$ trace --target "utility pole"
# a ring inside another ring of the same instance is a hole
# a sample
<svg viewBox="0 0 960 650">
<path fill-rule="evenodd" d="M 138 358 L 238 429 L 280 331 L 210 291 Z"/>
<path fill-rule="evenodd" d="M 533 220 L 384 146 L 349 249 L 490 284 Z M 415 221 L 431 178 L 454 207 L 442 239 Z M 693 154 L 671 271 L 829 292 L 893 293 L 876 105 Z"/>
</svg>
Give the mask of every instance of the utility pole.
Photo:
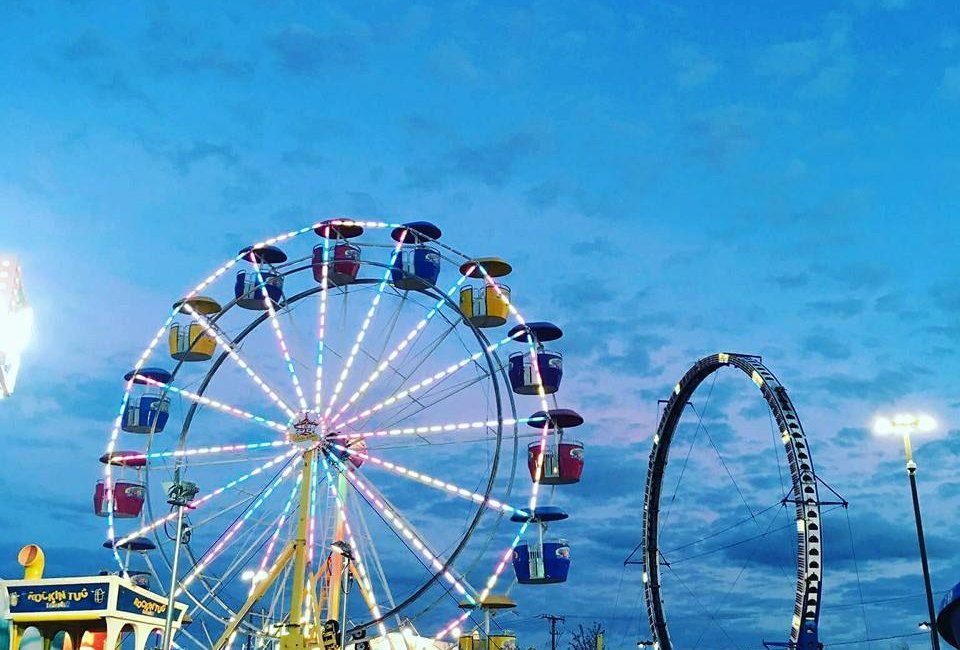
<svg viewBox="0 0 960 650">
<path fill-rule="evenodd" d="M 550 621 L 551 650 L 557 650 L 557 640 L 558 636 L 557 625 L 558 622 L 565 622 L 565 617 L 548 614 L 543 614 L 538 617 Z"/>
</svg>

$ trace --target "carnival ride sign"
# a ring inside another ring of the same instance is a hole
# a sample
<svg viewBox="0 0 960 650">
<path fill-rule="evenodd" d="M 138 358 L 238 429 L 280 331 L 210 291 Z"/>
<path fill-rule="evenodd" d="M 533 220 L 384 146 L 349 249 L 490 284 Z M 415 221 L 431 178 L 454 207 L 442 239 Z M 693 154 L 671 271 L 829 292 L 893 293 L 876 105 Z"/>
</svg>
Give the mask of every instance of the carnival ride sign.
<svg viewBox="0 0 960 650">
<path fill-rule="evenodd" d="M 146 596 L 120 585 L 116 608 L 121 611 L 144 616 L 155 617 L 163 619 L 166 615 L 168 605 L 165 601 Z"/>
<path fill-rule="evenodd" d="M 9 589 L 9 605 L 11 614 L 47 612 L 53 611 L 75 613 L 79 611 L 92 612 L 108 610 L 109 585 L 104 583 L 81 583 L 79 584 L 57 584 L 17 587 Z"/>
<path fill-rule="evenodd" d="M 126 580 L 115 575 L 98 578 L 75 578 L 3 581 L 8 593 L 10 618 L 16 621 L 33 621 L 101 618 L 114 618 L 153 624 L 166 618 L 169 604 L 162 595 L 132 585 Z M 188 606 L 182 603 L 176 603 L 173 617 L 174 623 L 179 624 Z"/>
</svg>

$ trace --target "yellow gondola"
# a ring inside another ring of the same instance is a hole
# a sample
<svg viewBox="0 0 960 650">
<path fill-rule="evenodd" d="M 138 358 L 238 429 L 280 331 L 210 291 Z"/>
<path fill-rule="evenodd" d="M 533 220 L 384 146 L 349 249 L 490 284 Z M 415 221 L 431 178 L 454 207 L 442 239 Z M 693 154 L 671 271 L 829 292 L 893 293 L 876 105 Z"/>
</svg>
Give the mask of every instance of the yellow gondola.
<svg viewBox="0 0 960 650">
<path fill-rule="evenodd" d="M 168 337 L 169 353 L 174 360 L 187 362 L 204 361 L 211 359 L 216 350 L 216 340 L 197 319 L 196 314 L 204 318 L 221 312 L 221 305 L 211 297 L 197 296 L 189 299 L 179 301 L 172 306 L 178 310 L 178 314 L 184 315 L 173 322 L 170 327 Z"/>
</svg>

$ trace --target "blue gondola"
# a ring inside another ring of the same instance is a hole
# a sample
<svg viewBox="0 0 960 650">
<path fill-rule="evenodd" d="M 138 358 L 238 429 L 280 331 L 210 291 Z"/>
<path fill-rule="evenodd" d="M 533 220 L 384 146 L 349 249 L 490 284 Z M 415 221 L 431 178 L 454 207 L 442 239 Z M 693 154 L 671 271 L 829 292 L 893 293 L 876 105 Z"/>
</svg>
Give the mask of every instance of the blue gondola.
<svg viewBox="0 0 960 650">
<path fill-rule="evenodd" d="M 436 225 L 423 221 L 406 223 L 391 232 L 393 240 L 404 243 L 392 266 L 391 275 L 394 286 L 403 290 L 423 290 L 435 285 L 439 277 L 441 262 L 440 252 L 424 244 L 439 239 L 441 231 Z"/>
<path fill-rule="evenodd" d="M 136 552 L 146 552 L 156 549 L 156 545 L 152 541 L 145 537 L 135 537 L 126 541 L 116 545 L 117 550 L 122 550 Z M 110 549 L 114 548 L 115 544 L 114 540 L 108 540 L 103 543 L 103 547 Z"/>
<path fill-rule="evenodd" d="M 157 433 L 162 432 L 169 417 L 170 399 L 163 394 L 157 387 L 149 383 L 147 379 L 160 384 L 167 384 L 171 379 L 171 374 L 166 370 L 159 368 L 145 368 L 138 371 L 130 371 L 123 378 L 128 381 L 138 374 L 125 407 L 121 425 L 122 430 L 133 433 Z"/>
<path fill-rule="evenodd" d="M 275 269 L 275 265 L 283 263 L 287 260 L 286 254 L 274 245 L 257 248 L 248 247 L 241 250 L 237 255 L 242 255 L 243 259 L 259 265 L 252 270 L 241 270 L 237 272 L 234 290 L 236 299 L 236 304 L 240 307 L 253 310 L 264 310 L 268 308 L 263 293 L 265 292 L 275 307 L 283 302 L 283 275 Z"/>
<path fill-rule="evenodd" d="M 534 322 L 516 326 L 510 330 L 509 335 L 519 342 L 528 343 L 532 341 L 535 345 L 537 362 L 536 370 L 529 349 L 510 354 L 508 376 L 514 392 L 523 395 L 534 395 L 538 393 L 538 372 L 545 394 L 555 393 L 559 389 L 563 374 L 563 356 L 558 352 L 546 350 L 543 343 L 560 339 L 563 335 L 560 327 L 548 322 Z"/>
<path fill-rule="evenodd" d="M 518 512 L 511 516 L 513 522 L 534 522 L 538 529 L 538 543 L 521 543 L 514 549 L 513 566 L 518 584 L 552 584 L 566 582 L 570 566 L 570 548 L 565 540 L 543 540 L 548 523 L 567 519 L 568 515 L 558 507 L 550 506 L 539 506 L 532 513 Z"/>
</svg>

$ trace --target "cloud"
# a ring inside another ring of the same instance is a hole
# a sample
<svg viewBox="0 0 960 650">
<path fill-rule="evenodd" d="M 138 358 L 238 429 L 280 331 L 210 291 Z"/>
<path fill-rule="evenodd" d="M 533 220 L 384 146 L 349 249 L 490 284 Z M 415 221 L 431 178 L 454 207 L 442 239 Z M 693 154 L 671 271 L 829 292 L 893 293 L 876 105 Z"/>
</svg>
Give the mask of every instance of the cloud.
<svg viewBox="0 0 960 650">
<path fill-rule="evenodd" d="M 809 311 L 816 314 L 844 318 L 850 318 L 858 315 L 863 312 L 865 305 L 863 300 L 856 298 L 841 298 L 839 299 L 827 299 L 808 302 L 806 306 Z"/>
<path fill-rule="evenodd" d="M 96 83 L 94 85 L 106 95 L 115 99 L 128 103 L 137 104 L 153 113 L 159 113 L 157 106 L 141 87 L 133 82 L 126 76 L 121 73 L 116 72 L 104 80 Z"/>
<path fill-rule="evenodd" d="M 183 174 L 189 173 L 195 164 L 211 160 L 217 160 L 227 167 L 235 167 L 239 162 L 239 156 L 233 146 L 229 144 L 220 144 L 205 140 L 194 140 L 189 147 L 178 149 L 171 157 L 176 168 Z"/>
<path fill-rule="evenodd" d="M 726 165 L 749 144 L 756 140 L 755 130 L 758 113 L 754 110 L 736 104 L 701 113 L 686 123 L 685 132 L 688 152 L 694 157 L 717 167 L 722 167 Z"/>
<path fill-rule="evenodd" d="M 768 47 L 761 53 L 755 69 L 759 76 L 789 83 L 799 97 L 811 100 L 825 99 L 844 96 L 852 83 L 856 69 L 856 60 L 849 50 L 848 44 L 851 22 L 847 16 L 840 14 L 830 14 L 825 20 L 821 35 L 813 38 L 781 42 Z"/>
<path fill-rule="evenodd" d="M 720 69 L 720 65 L 712 58 L 706 55 L 698 48 L 690 43 L 676 46 L 671 50 L 670 57 L 676 71 L 676 82 L 681 88 L 688 89 L 705 85 L 714 79 Z"/>
<path fill-rule="evenodd" d="M 773 278 L 773 282 L 782 289 L 790 289 L 803 287 L 809 284 L 809 276 L 804 273 L 796 273 L 794 274 L 784 274 L 778 275 Z"/>
<path fill-rule="evenodd" d="M 550 208 L 556 205 L 561 197 L 564 193 L 566 185 L 558 181 L 545 181 L 530 187 L 524 194 L 527 203 L 532 206 L 542 210 Z"/>
<path fill-rule="evenodd" d="M 827 359 L 848 359 L 851 355 L 851 347 L 837 332 L 820 329 L 805 335 L 801 336 L 799 346 L 802 351 L 807 354 L 820 356 Z"/>
<path fill-rule="evenodd" d="M 325 156 L 312 148 L 301 146 L 291 150 L 285 151 L 281 155 L 281 160 L 284 164 L 295 167 L 299 167 L 313 169 L 319 169 L 327 164 L 327 160 Z"/>
<path fill-rule="evenodd" d="M 433 73 L 445 81 L 464 82 L 474 82 L 480 78 L 480 72 L 471 55 L 459 44 L 451 40 L 447 40 L 435 46 L 429 57 L 429 66 Z"/>
<path fill-rule="evenodd" d="M 809 74 L 820 61 L 824 55 L 820 39 L 806 39 L 779 43 L 771 46 L 764 51 L 757 64 L 757 72 L 762 76 L 772 76 L 786 78 L 794 78 Z"/>
<path fill-rule="evenodd" d="M 333 34 L 321 34 L 304 25 L 292 23 L 269 38 L 267 43 L 277 57 L 282 67 L 294 74 L 310 75 L 325 67 L 350 67 L 360 65 L 364 62 L 364 44 L 357 35 L 344 32 Z"/>
<path fill-rule="evenodd" d="M 855 368 L 850 367 L 843 373 L 837 373 L 809 378 L 796 382 L 802 386 L 802 392 L 820 393 L 832 400 L 851 400 L 870 401 L 879 403 L 897 398 L 904 394 L 908 394 L 915 380 L 914 374 L 903 369 L 889 369 L 870 377 L 865 377 L 856 372 Z"/>
<path fill-rule="evenodd" d="M 64 57 L 73 62 L 94 60 L 103 58 L 110 54 L 110 49 L 106 44 L 99 32 L 95 30 L 89 29 L 83 32 L 76 38 L 69 43 L 63 50 Z"/>
<path fill-rule="evenodd" d="M 863 448 L 872 436 L 870 430 L 862 427 L 844 427 L 838 431 L 831 440 L 832 443 L 843 448 L 854 449 Z"/>
<path fill-rule="evenodd" d="M 948 66 L 944 71 L 940 87 L 942 96 L 952 101 L 956 101 L 960 100 L 960 65 Z"/>
<path fill-rule="evenodd" d="M 269 193 L 269 184 L 266 175 L 258 170 L 247 168 L 241 170 L 233 182 L 222 189 L 221 193 L 227 207 L 234 207 L 257 204 L 263 201 Z M 220 158 L 220 153 L 214 152 L 210 156 Z"/>
<path fill-rule="evenodd" d="M 519 163 L 533 156 L 542 150 L 543 144 L 541 137 L 527 131 L 519 131 L 487 145 L 463 146 L 452 148 L 435 160 L 422 165 L 410 165 L 405 169 L 410 186 L 422 189 L 437 189 L 449 178 L 464 178 L 480 182 L 491 188 L 501 188 L 511 180 L 518 167 Z"/>
</svg>

